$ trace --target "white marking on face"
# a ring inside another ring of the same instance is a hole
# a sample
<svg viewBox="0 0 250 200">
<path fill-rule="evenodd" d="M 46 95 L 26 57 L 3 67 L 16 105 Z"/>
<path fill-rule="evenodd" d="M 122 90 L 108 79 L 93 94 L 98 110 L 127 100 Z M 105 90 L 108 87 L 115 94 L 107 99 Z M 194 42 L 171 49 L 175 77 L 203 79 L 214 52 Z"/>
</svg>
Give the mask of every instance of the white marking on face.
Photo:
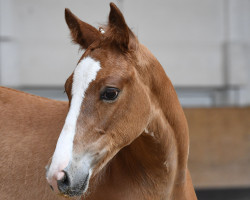
<svg viewBox="0 0 250 200">
<path fill-rule="evenodd" d="M 90 57 L 86 57 L 78 64 L 74 72 L 73 78 L 72 89 L 72 96 L 70 108 L 67 116 L 65 122 L 64 126 L 59 137 L 49 170 L 47 177 L 50 178 L 58 176 L 62 170 L 67 167 L 72 158 L 73 142 L 76 130 L 76 125 L 77 121 L 80 111 L 83 100 L 85 96 L 85 93 L 88 88 L 90 83 L 96 78 L 97 72 L 101 69 L 100 62 L 96 61 Z"/>
</svg>

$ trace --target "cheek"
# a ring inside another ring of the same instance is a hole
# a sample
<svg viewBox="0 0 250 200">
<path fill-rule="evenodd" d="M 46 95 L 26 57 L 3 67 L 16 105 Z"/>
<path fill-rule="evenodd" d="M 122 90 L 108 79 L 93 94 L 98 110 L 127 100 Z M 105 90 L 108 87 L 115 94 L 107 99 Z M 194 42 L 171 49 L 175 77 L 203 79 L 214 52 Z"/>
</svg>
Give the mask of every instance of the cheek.
<svg viewBox="0 0 250 200">
<path fill-rule="evenodd" d="M 150 106 L 149 99 L 143 89 L 135 88 L 135 91 L 129 90 L 129 94 L 124 92 L 116 102 L 112 103 L 97 102 L 95 106 L 95 110 L 91 112 L 86 113 L 88 109 L 85 109 L 85 112 L 80 115 L 78 121 L 78 125 L 81 124 L 81 126 L 77 126 L 77 133 L 74 142 L 74 146 L 77 151 L 81 152 L 86 145 L 93 144 L 101 138 L 105 140 L 108 145 L 110 145 L 111 149 L 118 149 L 130 143 L 137 137 L 141 134 L 146 127 L 148 123 L 150 114 Z"/>
<path fill-rule="evenodd" d="M 141 95 L 141 98 L 137 98 L 137 100 L 133 103 L 135 104 L 131 107 L 131 111 L 129 115 L 129 122 L 131 129 L 132 129 L 138 134 L 140 134 L 145 128 L 146 127 L 149 120 L 150 112 L 150 105 L 146 98 L 147 97 L 145 97 Z"/>
<path fill-rule="evenodd" d="M 136 89 L 135 87 L 135 89 L 131 98 L 131 103 L 130 101 L 131 107 L 130 114 L 134 119 L 133 121 L 137 123 L 139 127 L 140 126 L 143 126 L 147 121 L 149 117 L 150 113 L 150 99 L 145 90 L 147 90 L 143 87 L 140 87 L 139 83 Z"/>
<path fill-rule="evenodd" d="M 140 94 L 141 93 L 137 93 L 132 99 L 133 99 L 126 104 L 121 107 L 118 113 L 120 113 L 121 114 L 116 117 L 115 116 L 113 123 L 118 123 L 114 126 L 115 128 L 112 137 L 113 140 L 117 139 L 121 144 L 121 146 L 124 146 L 130 143 L 144 131 L 148 124 L 150 115 L 150 104 L 148 100 L 148 99 L 144 93 Z"/>
<path fill-rule="evenodd" d="M 148 124 L 150 116 L 150 110 L 151 112 L 150 106 L 150 102 L 148 97 L 142 88 L 141 90 L 137 90 L 140 92 L 135 93 L 135 97 L 134 97 L 132 102 L 130 103 L 132 104 L 131 109 L 129 115 L 129 122 L 132 130 L 133 129 L 135 132 L 136 136 L 138 136 L 138 134 L 142 133 Z"/>
</svg>

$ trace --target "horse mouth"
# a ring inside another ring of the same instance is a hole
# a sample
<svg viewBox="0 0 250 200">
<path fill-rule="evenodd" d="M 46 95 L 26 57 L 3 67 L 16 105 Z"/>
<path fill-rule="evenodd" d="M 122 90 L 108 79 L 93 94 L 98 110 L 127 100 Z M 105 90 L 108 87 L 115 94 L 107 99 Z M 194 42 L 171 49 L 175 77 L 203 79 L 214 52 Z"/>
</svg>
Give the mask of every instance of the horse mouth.
<svg viewBox="0 0 250 200">
<path fill-rule="evenodd" d="M 60 194 L 58 195 L 65 197 L 70 197 L 79 196 L 83 195 L 86 191 L 88 187 L 89 179 L 89 174 L 87 174 L 87 175 L 81 182 L 77 183 L 72 186 L 70 185 L 73 183 L 69 182 L 66 182 L 65 184 L 65 180 L 61 180 L 57 181 L 58 185 L 58 190 L 59 188 Z"/>
</svg>

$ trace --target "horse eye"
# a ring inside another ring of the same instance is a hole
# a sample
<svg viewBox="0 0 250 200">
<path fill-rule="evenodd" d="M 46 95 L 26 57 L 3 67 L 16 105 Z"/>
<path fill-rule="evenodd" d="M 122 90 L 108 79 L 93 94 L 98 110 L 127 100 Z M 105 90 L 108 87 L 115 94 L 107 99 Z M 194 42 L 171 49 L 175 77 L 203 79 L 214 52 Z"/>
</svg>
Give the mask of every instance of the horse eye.
<svg viewBox="0 0 250 200">
<path fill-rule="evenodd" d="M 100 99 L 102 100 L 109 101 L 113 101 L 118 97 L 120 90 L 117 88 L 107 87 L 102 93 Z"/>
</svg>

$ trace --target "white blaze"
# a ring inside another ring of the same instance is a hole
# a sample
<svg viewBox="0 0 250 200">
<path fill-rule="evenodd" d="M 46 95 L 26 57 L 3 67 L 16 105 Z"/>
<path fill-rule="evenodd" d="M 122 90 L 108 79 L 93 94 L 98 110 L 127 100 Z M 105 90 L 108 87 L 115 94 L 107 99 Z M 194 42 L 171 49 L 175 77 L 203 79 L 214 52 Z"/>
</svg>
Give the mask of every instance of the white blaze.
<svg viewBox="0 0 250 200">
<path fill-rule="evenodd" d="M 72 96 L 70 108 L 67 116 L 65 122 L 64 126 L 59 137 L 49 170 L 48 177 L 57 176 L 58 172 L 60 172 L 67 167 L 72 157 L 73 143 L 74 138 L 76 129 L 76 125 L 77 121 L 85 94 L 86 91 L 90 83 L 96 78 L 97 72 L 101 69 L 99 61 L 96 61 L 90 57 L 86 57 L 78 64 L 74 72 L 73 78 L 72 91 Z M 60 177 L 56 178 L 60 180 Z"/>
</svg>

